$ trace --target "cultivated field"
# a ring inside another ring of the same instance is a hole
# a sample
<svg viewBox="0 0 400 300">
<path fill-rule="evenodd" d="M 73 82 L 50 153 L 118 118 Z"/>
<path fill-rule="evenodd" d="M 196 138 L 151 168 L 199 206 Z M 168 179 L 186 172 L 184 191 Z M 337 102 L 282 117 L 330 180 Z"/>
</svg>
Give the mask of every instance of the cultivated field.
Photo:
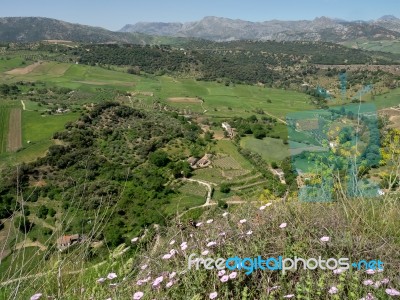
<svg viewBox="0 0 400 300">
<path fill-rule="evenodd" d="M 9 123 L 8 134 L 8 138 L 7 151 L 11 152 L 15 152 L 16 151 L 22 147 L 22 138 L 21 121 L 22 123 L 21 109 L 15 108 L 10 111 Z"/>
<path fill-rule="evenodd" d="M 9 108 L 0 106 L 0 154 L 6 152 L 7 148 L 8 130 L 9 120 L 10 110 Z"/>
</svg>

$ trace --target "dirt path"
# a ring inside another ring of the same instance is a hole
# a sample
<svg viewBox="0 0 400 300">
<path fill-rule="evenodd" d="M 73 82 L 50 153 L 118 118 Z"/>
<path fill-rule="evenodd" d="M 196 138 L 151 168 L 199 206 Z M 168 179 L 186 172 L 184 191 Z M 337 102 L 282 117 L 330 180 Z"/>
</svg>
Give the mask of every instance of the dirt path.
<svg viewBox="0 0 400 300">
<path fill-rule="evenodd" d="M 8 140 L 7 150 L 11 152 L 15 152 L 16 151 L 22 147 L 22 130 L 21 126 L 22 116 L 21 109 L 12 109 L 10 113 L 9 125 Z"/>
<path fill-rule="evenodd" d="M 202 185 L 206 186 L 208 191 L 207 194 L 207 196 L 206 203 L 202 205 L 205 206 L 211 205 L 210 204 L 210 203 L 212 199 L 211 197 L 212 193 L 212 185 L 216 185 L 216 184 L 209 182 L 193 179 L 188 179 L 186 178 L 182 180 L 184 181 L 195 182 L 201 185 Z"/>
</svg>

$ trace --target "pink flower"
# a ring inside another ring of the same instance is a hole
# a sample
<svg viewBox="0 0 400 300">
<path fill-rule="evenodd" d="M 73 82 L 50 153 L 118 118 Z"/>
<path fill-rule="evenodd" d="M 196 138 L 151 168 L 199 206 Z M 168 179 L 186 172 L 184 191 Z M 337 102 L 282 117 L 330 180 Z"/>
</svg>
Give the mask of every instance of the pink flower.
<svg viewBox="0 0 400 300">
<path fill-rule="evenodd" d="M 375 300 L 376 298 L 370 293 L 369 292 L 366 296 L 366 297 L 361 298 L 360 300 Z"/>
<path fill-rule="evenodd" d="M 172 272 L 171 274 L 170 272 L 169 279 L 173 279 L 176 275 L 176 272 Z"/>
<path fill-rule="evenodd" d="M 159 276 L 161 277 L 157 277 L 154 281 L 152 285 L 155 287 L 159 286 L 159 285 L 163 280 L 163 276 Z"/>
<path fill-rule="evenodd" d="M 247 220 L 246 219 L 242 219 L 238 222 L 241 224 L 243 224 L 247 222 Z"/>
<path fill-rule="evenodd" d="M 111 280 L 117 278 L 117 277 L 116 273 L 110 273 L 107 275 L 107 279 Z"/>
<path fill-rule="evenodd" d="M 133 299 L 135 300 L 139 300 L 143 297 L 144 293 L 139 291 L 140 292 L 136 292 L 133 296 Z"/>
<path fill-rule="evenodd" d="M 341 268 L 333 270 L 333 273 L 337 275 L 341 274 L 341 273 L 345 272 L 345 269 L 342 269 Z"/>
<path fill-rule="evenodd" d="M 146 283 L 142 280 L 139 280 L 135 283 L 139 286 L 142 286 L 144 284 L 142 283 Z"/>
<path fill-rule="evenodd" d="M 218 273 L 218 277 L 220 277 L 224 275 L 225 275 L 226 271 L 224 270 L 220 270 Z"/>
<path fill-rule="evenodd" d="M 220 279 L 221 282 L 227 282 L 229 280 L 229 276 L 227 275 L 223 275 Z"/>
<path fill-rule="evenodd" d="M 171 258 L 173 256 L 170 254 L 165 254 L 162 258 L 162 259 L 167 260 Z"/>
<path fill-rule="evenodd" d="M 281 223 L 279 227 L 282 229 L 287 227 L 287 223 L 282 223 L 282 225 Z"/>
<path fill-rule="evenodd" d="M 329 289 L 328 293 L 331 294 L 337 294 L 338 292 L 338 291 L 337 287 L 333 286 Z"/>
<path fill-rule="evenodd" d="M 207 247 L 211 247 L 216 245 L 217 243 L 214 241 L 212 241 L 208 243 L 207 246 Z"/>
<path fill-rule="evenodd" d="M 170 288 L 173 284 L 173 281 L 169 281 L 166 285 L 166 288 Z"/>
<path fill-rule="evenodd" d="M 209 250 L 204 250 L 201 254 L 204 256 L 209 254 Z"/>
<path fill-rule="evenodd" d="M 296 295 L 292 294 L 287 295 L 283 296 L 283 298 L 292 298 Z"/>
<path fill-rule="evenodd" d="M 390 295 L 391 296 L 400 296 L 400 292 L 397 290 L 393 288 L 389 289 L 387 289 L 385 290 L 386 294 Z"/>
<path fill-rule="evenodd" d="M 228 212 L 225 212 L 221 215 L 224 217 L 226 217 L 228 214 Z"/>
<path fill-rule="evenodd" d="M 217 298 L 218 294 L 217 292 L 214 292 L 209 294 L 209 299 L 213 299 Z"/>
<path fill-rule="evenodd" d="M 324 236 L 320 238 L 320 241 L 324 242 L 328 242 L 330 239 L 330 237 L 326 236 Z"/>
<path fill-rule="evenodd" d="M 187 242 L 183 242 L 180 246 L 181 246 L 181 250 L 184 251 L 186 248 L 187 250 L 188 245 L 187 247 Z"/>
<path fill-rule="evenodd" d="M 100 278 L 96 281 L 99 283 L 103 283 L 106 279 L 104 278 Z"/>
<path fill-rule="evenodd" d="M 137 237 L 133 238 L 131 240 L 132 243 L 136 243 L 134 242 L 138 241 L 139 238 Z"/>
<path fill-rule="evenodd" d="M 365 272 L 370 275 L 371 275 L 375 274 L 375 270 L 371 269 L 367 269 Z"/>
<path fill-rule="evenodd" d="M 367 280 L 363 281 L 363 283 L 365 286 L 369 286 L 374 284 L 375 283 L 371 280 Z"/>
<path fill-rule="evenodd" d="M 381 283 L 384 284 L 388 284 L 390 280 L 387 278 L 385 278 L 381 280 Z"/>
<path fill-rule="evenodd" d="M 177 252 L 175 249 L 171 249 L 169 253 L 171 254 L 171 256 L 175 255 Z"/>
<path fill-rule="evenodd" d="M 213 219 L 210 219 L 206 221 L 207 224 L 211 224 L 213 221 Z"/>
<path fill-rule="evenodd" d="M 37 300 L 41 298 L 42 297 L 42 293 L 36 293 L 38 294 L 33 294 L 35 295 L 31 296 L 30 300 Z"/>
<path fill-rule="evenodd" d="M 237 276 L 237 272 L 231 272 L 233 273 L 229 274 L 229 279 L 235 279 Z"/>
</svg>

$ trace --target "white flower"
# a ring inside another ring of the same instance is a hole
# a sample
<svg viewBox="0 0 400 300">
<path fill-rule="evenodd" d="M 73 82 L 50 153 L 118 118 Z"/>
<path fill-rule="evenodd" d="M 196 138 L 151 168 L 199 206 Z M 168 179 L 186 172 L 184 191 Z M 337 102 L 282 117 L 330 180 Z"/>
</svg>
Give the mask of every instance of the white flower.
<svg viewBox="0 0 400 300">
<path fill-rule="evenodd" d="M 369 286 L 374 284 L 375 283 L 371 280 L 367 280 L 363 281 L 363 283 L 365 286 Z"/>
<path fill-rule="evenodd" d="M 400 296 L 400 292 L 397 290 L 393 288 L 389 289 L 386 289 L 385 291 L 388 295 L 393 296 Z"/>
<path fill-rule="evenodd" d="M 320 238 L 320 241 L 324 242 L 328 242 L 330 239 L 330 237 L 326 236 L 324 236 Z"/>
<path fill-rule="evenodd" d="M 198 223 L 196 223 L 196 227 L 199 227 L 204 223 L 200 222 Z"/>
<path fill-rule="evenodd" d="M 213 219 L 210 219 L 205 222 L 208 224 L 209 224 L 213 222 Z"/>
<path fill-rule="evenodd" d="M 365 272 L 370 275 L 371 275 L 375 274 L 375 270 L 371 269 L 367 269 Z"/>
<path fill-rule="evenodd" d="M 345 272 L 345 269 L 340 268 L 338 269 L 333 270 L 333 273 L 337 275 L 342 273 Z"/>
<path fill-rule="evenodd" d="M 242 219 L 238 222 L 242 224 L 247 222 L 247 220 L 246 219 Z"/>
<path fill-rule="evenodd" d="M 261 210 L 265 210 L 266 206 L 264 206 L 266 205 L 262 206 L 258 209 Z"/>
<path fill-rule="evenodd" d="M 225 212 L 221 215 L 224 217 L 226 217 L 228 214 L 228 212 Z"/>
<path fill-rule="evenodd" d="M 283 229 L 283 228 L 287 227 L 287 223 L 282 223 L 279 227 Z"/>
<path fill-rule="evenodd" d="M 133 238 L 131 240 L 132 243 L 136 243 L 134 242 L 138 241 L 139 238 L 137 237 Z"/>
<path fill-rule="evenodd" d="M 155 287 L 157 287 L 163 280 L 164 279 L 163 276 L 159 276 L 161 277 L 157 277 L 154 281 L 152 285 Z"/>
<path fill-rule="evenodd" d="M 107 278 L 100 278 L 96 281 L 99 283 L 103 283 L 106 279 Z"/>
<path fill-rule="evenodd" d="M 176 275 L 176 272 L 172 272 L 171 274 L 170 272 L 169 279 L 173 279 Z"/>
<path fill-rule="evenodd" d="M 162 259 L 167 260 L 171 258 L 173 256 L 170 254 L 165 254 L 162 258 Z"/>
<path fill-rule="evenodd" d="M 252 235 L 253 231 L 249 230 L 249 231 L 245 233 L 248 235 Z"/>
<path fill-rule="evenodd" d="M 146 264 L 141 266 L 141 270 L 144 270 L 149 266 Z"/>
<path fill-rule="evenodd" d="M 107 279 L 111 280 L 117 278 L 117 277 L 116 273 L 110 273 L 107 275 Z"/>
<path fill-rule="evenodd" d="M 30 300 L 37 300 L 41 298 L 42 297 L 42 293 L 36 293 L 38 294 L 33 294 L 35 295 L 31 296 Z"/>
<path fill-rule="evenodd" d="M 213 299 L 217 298 L 218 294 L 217 292 L 213 292 L 209 294 L 209 299 Z"/>
<path fill-rule="evenodd" d="M 168 244 L 172 245 L 175 244 L 175 240 L 171 240 L 172 241 Z"/>
<path fill-rule="evenodd" d="M 287 295 L 283 296 L 283 298 L 292 298 L 296 295 L 292 294 Z"/>
<path fill-rule="evenodd" d="M 204 252 L 203 250 L 201 254 L 204 256 L 209 254 L 209 250 L 204 250 Z"/>
<path fill-rule="evenodd" d="M 139 291 L 140 292 L 136 292 L 133 297 L 134 300 L 139 300 L 143 297 L 144 293 Z"/>
<path fill-rule="evenodd" d="M 207 247 L 211 247 L 216 245 L 217 243 L 214 241 L 212 241 L 208 243 L 207 246 Z"/>
</svg>

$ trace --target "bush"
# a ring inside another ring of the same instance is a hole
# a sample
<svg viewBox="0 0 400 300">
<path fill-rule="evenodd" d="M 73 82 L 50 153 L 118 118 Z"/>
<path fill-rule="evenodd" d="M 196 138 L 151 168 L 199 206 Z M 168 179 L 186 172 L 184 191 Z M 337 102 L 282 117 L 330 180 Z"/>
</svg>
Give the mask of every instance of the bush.
<svg viewBox="0 0 400 300">
<path fill-rule="evenodd" d="M 229 193 L 231 190 L 230 186 L 228 184 L 224 183 L 222 185 L 221 183 L 220 190 L 222 193 Z"/>
<path fill-rule="evenodd" d="M 48 214 L 49 210 L 46 206 L 42 205 L 41 205 L 37 213 L 37 216 L 40 218 L 44 218 L 42 219 L 46 218 L 47 214 Z"/>
<path fill-rule="evenodd" d="M 226 201 L 222 200 L 218 200 L 218 207 L 223 209 L 227 209 L 228 207 L 228 205 Z"/>
</svg>

